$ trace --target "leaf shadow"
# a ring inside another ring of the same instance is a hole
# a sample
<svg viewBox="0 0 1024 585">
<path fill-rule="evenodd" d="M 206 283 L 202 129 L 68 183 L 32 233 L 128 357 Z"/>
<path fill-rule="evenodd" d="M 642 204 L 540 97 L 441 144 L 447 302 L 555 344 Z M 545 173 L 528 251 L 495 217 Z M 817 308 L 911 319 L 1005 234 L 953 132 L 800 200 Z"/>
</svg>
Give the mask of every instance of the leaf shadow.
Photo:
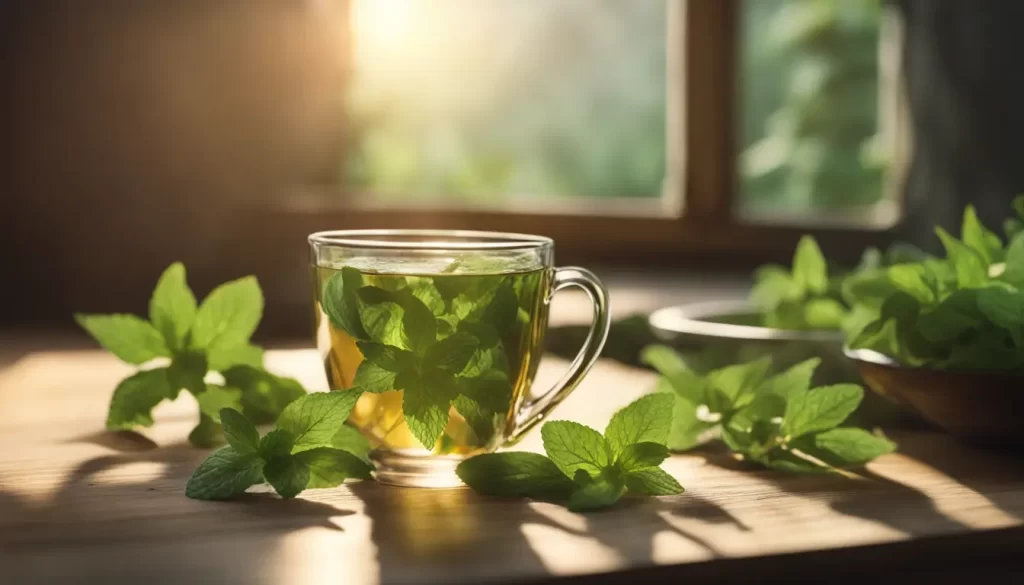
<svg viewBox="0 0 1024 585">
<path fill-rule="evenodd" d="M 127 452 L 146 451 L 156 449 L 160 446 L 156 442 L 142 434 L 134 431 L 100 431 L 66 439 L 64 444 L 77 443 L 84 443 L 99 446 L 119 452 Z"/>
</svg>

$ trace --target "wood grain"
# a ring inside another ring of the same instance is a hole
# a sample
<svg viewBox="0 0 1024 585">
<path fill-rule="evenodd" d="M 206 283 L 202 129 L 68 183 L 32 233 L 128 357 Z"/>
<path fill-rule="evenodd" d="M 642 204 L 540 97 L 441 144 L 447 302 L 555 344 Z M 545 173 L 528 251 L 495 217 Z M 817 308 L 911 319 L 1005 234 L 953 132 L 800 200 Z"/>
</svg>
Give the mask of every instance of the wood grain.
<svg viewBox="0 0 1024 585">
<path fill-rule="evenodd" d="M 0 358 L 0 538 L 0 583 L 72 582 L 103 583 L 467 583 L 539 581 L 563 576 L 608 583 L 697 578 L 743 582 L 813 576 L 818 568 L 852 580 L 873 573 L 905 576 L 908 570 L 944 583 L 984 562 L 987 574 L 1017 569 L 1003 565 L 1021 553 L 1024 510 L 1024 462 L 966 449 L 944 435 L 925 432 L 897 435 L 903 451 L 872 463 L 862 479 L 803 477 L 740 469 L 721 452 L 710 450 L 671 458 L 666 467 L 689 489 L 683 496 L 628 502 L 607 512 L 581 516 L 551 504 L 478 497 L 468 490 L 425 490 L 393 488 L 368 482 L 306 493 L 289 502 L 263 491 L 229 503 L 198 502 L 183 497 L 184 481 L 206 453 L 184 443 L 196 416 L 188 398 L 158 408 L 156 425 L 142 435 L 106 433 L 102 428 L 109 392 L 128 369 L 103 353 L 87 351 L 44 351 Z M 556 414 L 601 428 L 612 412 L 644 391 L 653 379 L 649 374 L 603 362 Z M 270 352 L 268 366 L 316 388 L 325 384 L 314 352 L 301 350 Z M 538 388 L 556 379 L 565 363 L 548 359 L 542 368 Z M 523 448 L 539 449 L 539 435 L 524 440 Z"/>
</svg>

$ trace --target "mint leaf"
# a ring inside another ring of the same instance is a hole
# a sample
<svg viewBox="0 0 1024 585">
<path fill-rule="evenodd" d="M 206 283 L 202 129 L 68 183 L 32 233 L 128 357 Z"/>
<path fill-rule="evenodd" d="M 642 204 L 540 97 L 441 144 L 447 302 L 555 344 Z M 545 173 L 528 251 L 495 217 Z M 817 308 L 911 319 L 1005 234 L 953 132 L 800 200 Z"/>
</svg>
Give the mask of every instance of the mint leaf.
<svg viewBox="0 0 1024 585">
<path fill-rule="evenodd" d="M 821 363 L 821 359 L 815 357 L 796 364 L 785 371 L 769 378 L 765 381 L 761 391 L 765 393 L 774 394 L 786 398 L 792 394 L 804 393 L 810 388 L 814 372 Z"/>
<path fill-rule="evenodd" d="M 616 461 L 624 471 L 628 472 L 651 468 L 657 468 L 669 455 L 668 449 L 663 443 L 647 442 L 642 442 L 629 445 L 623 449 L 617 457 Z"/>
<path fill-rule="evenodd" d="M 149 315 L 151 323 L 162 335 L 168 347 L 173 351 L 183 349 L 186 345 L 187 335 L 196 317 L 197 303 L 195 296 L 187 284 L 185 267 L 182 263 L 176 262 L 169 266 L 159 278 L 149 304 Z"/>
<path fill-rule="evenodd" d="M 281 414 L 277 422 L 276 429 L 287 431 L 294 439 L 293 453 L 317 447 L 331 446 L 333 437 L 345 422 L 361 393 L 353 390 L 309 394 L 289 404 Z"/>
<path fill-rule="evenodd" d="M 158 357 L 167 357 L 171 355 L 162 334 L 148 322 L 134 315 L 126 314 L 100 315 L 76 314 L 74 320 L 106 349 L 123 361 L 133 364 L 141 364 Z"/>
<path fill-rule="evenodd" d="M 288 404 L 306 395 L 306 391 L 299 382 L 291 378 L 279 377 L 261 369 L 246 365 L 239 365 L 230 368 L 222 372 L 226 385 L 242 389 L 241 403 L 244 415 L 256 424 L 265 424 L 275 422 L 279 415 Z"/>
<path fill-rule="evenodd" d="M 457 332 L 430 346 L 426 351 L 424 358 L 424 366 L 437 368 L 456 374 L 460 372 L 466 367 L 480 343 L 474 336 L 464 332 Z"/>
<path fill-rule="evenodd" d="M 409 376 L 404 386 L 403 397 L 403 412 L 410 431 L 426 449 L 433 450 L 449 420 L 451 402 L 459 393 L 453 378 L 441 371 L 424 372 L 422 376 Z"/>
<path fill-rule="evenodd" d="M 756 460 L 769 469 L 791 473 L 818 474 L 824 474 L 833 472 L 829 467 L 825 467 L 813 461 L 800 456 L 790 451 L 777 449 L 763 457 Z"/>
<path fill-rule="evenodd" d="M 487 307 L 482 320 L 494 327 L 498 334 L 502 335 L 509 331 L 516 321 L 519 306 L 518 299 L 510 282 L 506 280 L 498 286 L 493 297 Z"/>
<path fill-rule="evenodd" d="M 166 367 L 141 371 L 121 381 L 113 393 L 106 423 L 106 428 L 112 430 L 129 430 L 139 426 L 146 427 L 153 425 L 152 409 L 164 399 L 172 399 L 176 393 L 168 383 Z"/>
<path fill-rule="evenodd" d="M 865 430 L 857 428 L 836 428 L 827 431 L 804 437 L 810 440 L 810 445 L 806 446 L 802 443 L 793 446 L 832 466 L 838 468 L 862 465 L 878 457 L 895 451 L 896 445 L 885 437 L 873 434 Z"/>
<path fill-rule="evenodd" d="M 218 286 L 206 297 L 198 309 L 191 333 L 191 346 L 196 349 L 229 348 L 247 343 L 258 325 L 263 313 L 264 303 L 263 294 L 255 277 L 248 276 Z"/>
<path fill-rule="evenodd" d="M 496 429 L 495 416 L 496 412 L 485 408 L 477 401 L 465 395 L 458 395 L 452 403 L 458 414 L 462 416 L 473 431 L 481 445 L 487 443 L 492 439 Z"/>
<path fill-rule="evenodd" d="M 457 476 L 475 491 L 483 495 L 507 497 L 524 497 L 559 500 L 568 497 L 574 489 L 573 482 L 548 458 L 538 454 L 526 452 L 508 452 L 477 455 L 460 463 L 456 469 Z"/>
<path fill-rule="evenodd" d="M 968 205 L 965 210 L 962 226 L 961 237 L 965 245 L 976 252 L 983 260 L 988 266 L 996 261 L 1002 250 L 1002 243 L 996 235 L 988 231 L 981 223 L 973 206 Z"/>
<path fill-rule="evenodd" d="M 1005 264 L 1003 273 L 1000 277 L 1000 279 L 1011 284 L 1019 289 L 1024 289 L 1024 235 L 1018 233 L 1011 241 L 1006 252 Z M 1024 230 L 1024 224 L 1022 224 L 1020 229 Z"/>
<path fill-rule="evenodd" d="M 755 276 L 755 283 L 750 295 L 750 303 L 764 312 L 771 312 L 784 303 L 800 300 L 804 294 L 802 283 L 795 280 L 788 269 L 780 266 L 768 265 L 759 269 Z"/>
<path fill-rule="evenodd" d="M 675 478 L 660 468 L 649 468 L 628 472 L 624 480 L 629 491 L 638 494 L 653 496 L 666 496 L 684 493 L 684 489 Z"/>
<path fill-rule="evenodd" d="M 348 479 L 371 479 L 372 466 L 352 454 L 342 450 L 325 447 L 321 447 L 301 452 L 294 456 L 299 465 L 307 468 L 308 479 L 305 488 L 311 489 L 336 487 Z"/>
<path fill-rule="evenodd" d="M 279 457 L 283 457 L 291 454 L 295 444 L 295 438 L 291 433 L 285 430 L 275 429 L 264 435 L 260 441 L 258 449 L 260 455 L 264 460 L 268 460 Z"/>
<path fill-rule="evenodd" d="M 804 289 L 812 293 L 821 294 L 828 289 L 828 277 L 826 261 L 816 241 L 810 236 L 803 236 L 798 244 L 793 261 L 793 277 Z"/>
<path fill-rule="evenodd" d="M 569 499 L 568 507 L 571 511 L 580 512 L 599 510 L 615 504 L 625 493 L 627 489 L 621 475 L 610 469 L 593 478 L 581 469 L 573 479 L 577 487 Z"/>
<path fill-rule="evenodd" d="M 208 417 L 214 422 L 220 424 L 220 414 L 223 409 L 228 409 L 241 410 L 241 390 L 211 384 L 207 384 L 205 391 L 196 396 L 201 412 Z"/>
<path fill-rule="evenodd" d="M 366 437 L 355 428 L 347 424 L 341 426 L 332 438 L 331 447 L 349 452 L 363 460 L 368 462 L 368 457 L 371 447 Z"/>
<path fill-rule="evenodd" d="M 431 310 L 432 313 L 439 316 L 445 312 L 445 302 L 438 290 L 429 278 L 420 280 L 410 287 L 411 294 Z"/>
<path fill-rule="evenodd" d="M 209 369 L 216 371 L 223 371 L 237 365 L 245 365 L 261 369 L 263 362 L 263 351 L 260 347 L 245 343 L 237 345 L 222 346 L 216 343 L 207 353 Z"/>
<path fill-rule="evenodd" d="M 230 408 L 225 408 L 219 412 L 219 419 L 222 425 L 224 435 L 229 445 L 237 454 L 255 454 L 259 452 L 260 440 L 259 434 L 254 426 L 242 413 Z"/>
<path fill-rule="evenodd" d="M 659 392 L 673 396 L 674 400 L 672 412 L 672 423 L 667 440 L 667 445 L 671 451 L 685 451 L 698 445 L 707 431 L 715 427 L 717 423 L 712 423 L 700 420 L 697 415 L 697 405 L 682 397 L 676 395 L 671 387 L 666 388 L 667 382 L 659 380 Z"/>
<path fill-rule="evenodd" d="M 918 264 L 892 266 L 888 268 L 889 279 L 896 288 L 905 292 L 924 304 L 933 303 L 936 299 L 936 292 L 929 287 L 925 277 L 925 268 Z"/>
<path fill-rule="evenodd" d="M 951 236 L 940 227 L 936 227 L 936 232 L 940 238 L 955 272 L 957 285 L 961 288 L 974 288 L 983 286 L 988 280 L 988 266 L 979 254 Z"/>
<path fill-rule="evenodd" d="M 392 371 L 385 369 L 376 363 L 368 360 L 364 360 L 359 365 L 356 371 L 356 375 L 353 379 L 353 387 L 365 392 L 378 394 L 392 391 L 396 389 L 396 373 Z"/>
<path fill-rule="evenodd" d="M 409 348 L 419 354 L 423 353 L 427 348 L 435 343 L 437 339 L 437 324 L 432 311 L 415 296 L 409 295 L 403 298 L 401 304 L 404 311 L 402 321 L 404 338 Z"/>
<path fill-rule="evenodd" d="M 188 481 L 185 492 L 187 497 L 202 500 L 223 500 L 232 498 L 243 493 L 251 486 L 262 482 L 263 461 L 254 453 L 240 453 L 229 446 L 216 451 L 200 464 Z"/>
<path fill-rule="evenodd" d="M 605 431 L 605 435 L 614 453 L 622 453 L 630 444 L 646 442 L 665 444 L 671 427 L 673 402 L 669 396 L 662 394 L 649 394 L 635 401 L 614 414 Z"/>
<path fill-rule="evenodd" d="M 174 355 L 168 370 L 168 380 L 172 387 L 175 397 L 180 389 L 184 388 L 195 396 L 205 391 L 206 387 L 204 380 L 208 370 L 207 360 L 205 354 L 199 351 L 185 350 Z"/>
<path fill-rule="evenodd" d="M 981 313 L 993 323 L 1006 328 L 1018 328 L 1024 324 L 1024 293 L 1011 291 L 1001 288 L 992 288 L 977 290 L 977 306 Z"/>
<path fill-rule="evenodd" d="M 570 421 L 554 421 L 545 423 L 541 430 L 544 448 L 549 458 L 568 476 L 572 476 L 580 470 L 596 476 L 605 468 L 612 464 L 614 457 L 611 445 L 602 435 L 592 428 Z"/>
<path fill-rule="evenodd" d="M 815 389 L 803 394 L 794 395 L 789 397 L 784 415 L 783 430 L 787 435 L 795 438 L 812 432 L 830 429 L 842 423 L 859 405 L 863 397 L 863 388 L 854 384 L 840 384 Z"/>
<path fill-rule="evenodd" d="M 491 370 L 478 377 L 461 377 L 457 379 L 459 392 L 480 404 L 483 409 L 496 413 L 506 414 L 509 410 L 512 397 L 513 389 L 505 374 L 499 371 Z"/>
<path fill-rule="evenodd" d="M 269 460 L 263 468 L 263 474 L 267 482 L 271 484 L 279 495 L 284 498 L 293 498 L 306 488 L 311 480 L 311 473 L 309 465 L 297 455 L 282 455 Z M 321 481 L 317 479 L 314 483 Z"/>
<path fill-rule="evenodd" d="M 823 298 L 825 299 L 812 299 L 808 300 L 804 308 L 803 320 L 806 328 L 817 329 L 838 329 L 847 313 L 846 307 L 834 299 Z"/>
<path fill-rule="evenodd" d="M 719 391 L 727 398 L 730 403 L 736 403 L 740 397 L 753 392 L 767 376 L 771 366 L 771 358 L 763 358 L 748 363 L 730 366 L 711 372 L 707 375 L 707 381 L 710 386 Z"/>
<path fill-rule="evenodd" d="M 395 347 L 373 342 L 357 342 L 357 346 L 365 359 L 388 371 L 397 373 L 416 365 L 416 360 L 415 355 L 408 351 Z"/>
<path fill-rule="evenodd" d="M 351 267 L 343 267 L 340 272 L 332 275 L 324 285 L 321 297 L 321 307 L 333 326 L 345 332 L 354 339 L 367 339 L 367 334 L 363 327 L 360 317 L 359 302 L 357 292 L 363 285 L 363 279 L 359 271 Z"/>
<path fill-rule="evenodd" d="M 642 362 L 652 367 L 668 380 L 674 389 L 675 393 L 694 404 L 698 404 L 703 401 L 704 391 L 704 380 L 691 370 L 682 358 L 675 350 L 663 345 L 655 345 L 644 348 L 640 357 Z"/>
<path fill-rule="evenodd" d="M 223 442 L 223 435 L 221 425 L 205 414 L 201 412 L 199 423 L 193 429 L 188 436 L 189 442 L 194 446 L 202 448 L 209 448 Z"/>
<path fill-rule="evenodd" d="M 363 301 L 359 306 L 360 318 L 368 339 L 383 344 L 395 347 L 406 348 L 406 343 L 403 336 L 403 327 L 402 323 L 404 312 L 401 306 L 392 301 L 392 296 L 390 292 L 376 287 L 364 287 L 359 290 L 359 297 Z"/>
</svg>

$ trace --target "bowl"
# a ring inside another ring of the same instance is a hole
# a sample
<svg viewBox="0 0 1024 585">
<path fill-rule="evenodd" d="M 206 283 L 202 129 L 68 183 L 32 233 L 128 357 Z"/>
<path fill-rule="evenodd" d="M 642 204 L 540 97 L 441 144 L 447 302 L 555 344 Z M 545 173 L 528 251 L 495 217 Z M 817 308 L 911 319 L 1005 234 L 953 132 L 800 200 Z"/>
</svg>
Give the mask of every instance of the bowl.
<svg viewBox="0 0 1024 585">
<path fill-rule="evenodd" d="M 856 366 L 868 387 L 916 412 L 924 419 L 967 442 L 988 448 L 1019 451 L 1024 450 L 1024 436 L 1021 432 L 1024 419 L 1024 376 L 1001 372 L 952 371 L 926 367 L 912 367 L 900 364 L 886 355 L 870 350 L 848 350 L 844 351 Z"/>
<path fill-rule="evenodd" d="M 698 374 L 771 355 L 774 370 L 779 371 L 816 356 L 822 361 L 815 373 L 813 382 L 815 386 L 862 382 L 858 370 L 844 352 L 844 337 L 840 330 L 788 330 L 759 326 L 759 313 L 747 302 L 730 300 L 693 303 L 668 307 L 656 311 L 649 316 L 649 325 L 657 337 L 681 351 L 688 365 Z M 887 425 L 916 425 L 920 423 L 893 402 L 873 393 L 867 393 L 861 405 L 848 422 L 864 426 Z"/>
</svg>

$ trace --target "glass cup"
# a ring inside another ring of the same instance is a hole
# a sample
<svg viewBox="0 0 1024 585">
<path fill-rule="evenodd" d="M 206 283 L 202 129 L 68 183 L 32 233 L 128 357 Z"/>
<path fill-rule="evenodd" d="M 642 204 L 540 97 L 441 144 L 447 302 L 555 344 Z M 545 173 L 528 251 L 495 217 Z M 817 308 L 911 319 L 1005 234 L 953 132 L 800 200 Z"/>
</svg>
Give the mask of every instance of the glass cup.
<svg viewBox="0 0 1024 585">
<path fill-rule="evenodd" d="M 378 481 L 403 486 L 446 487 L 462 485 L 453 471 L 462 459 L 515 443 L 573 391 L 597 359 L 606 340 L 609 324 L 606 289 L 592 273 L 582 268 L 553 268 L 553 240 L 540 236 L 484 232 L 432 230 L 359 230 L 320 232 L 309 235 L 317 344 L 332 391 L 362 391 L 348 420 L 369 443 Z M 550 302 L 554 292 L 572 286 L 582 288 L 594 305 L 594 317 L 587 339 L 565 375 L 552 389 L 535 396 L 530 391 L 543 351 Z"/>
</svg>

